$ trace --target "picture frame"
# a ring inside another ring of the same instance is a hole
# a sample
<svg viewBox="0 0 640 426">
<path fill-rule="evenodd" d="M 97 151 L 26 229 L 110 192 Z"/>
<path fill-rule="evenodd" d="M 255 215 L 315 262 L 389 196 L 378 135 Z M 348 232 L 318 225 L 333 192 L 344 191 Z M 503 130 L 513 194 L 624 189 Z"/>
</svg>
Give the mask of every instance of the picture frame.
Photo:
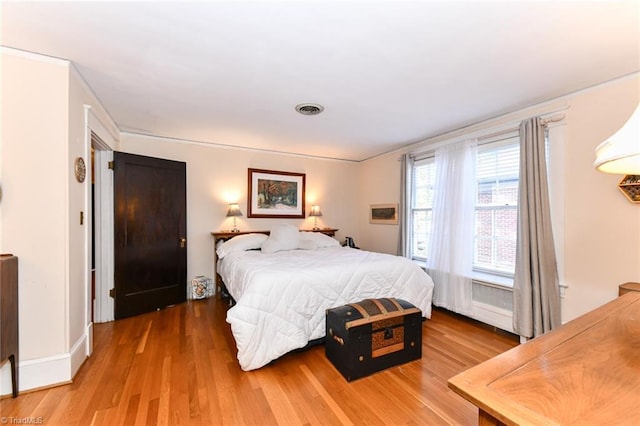
<svg viewBox="0 0 640 426">
<path fill-rule="evenodd" d="M 248 198 L 247 217 L 252 218 L 305 218 L 305 195 L 306 175 L 302 173 L 297 173 L 248 168 Z"/>
<path fill-rule="evenodd" d="M 369 223 L 374 224 L 398 224 L 398 203 L 389 203 L 387 204 L 374 204 L 370 205 Z"/>
</svg>

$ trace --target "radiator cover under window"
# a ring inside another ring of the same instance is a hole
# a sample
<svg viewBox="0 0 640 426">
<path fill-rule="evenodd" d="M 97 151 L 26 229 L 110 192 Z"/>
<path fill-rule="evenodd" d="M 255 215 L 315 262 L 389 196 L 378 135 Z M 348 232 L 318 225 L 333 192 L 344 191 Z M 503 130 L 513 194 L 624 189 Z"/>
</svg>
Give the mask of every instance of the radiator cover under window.
<svg viewBox="0 0 640 426">
<path fill-rule="evenodd" d="M 493 306 L 510 311 L 513 311 L 513 302 L 512 289 L 510 288 L 499 287 L 478 281 L 472 281 L 472 300 L 478 302 Z"/>
</svg>

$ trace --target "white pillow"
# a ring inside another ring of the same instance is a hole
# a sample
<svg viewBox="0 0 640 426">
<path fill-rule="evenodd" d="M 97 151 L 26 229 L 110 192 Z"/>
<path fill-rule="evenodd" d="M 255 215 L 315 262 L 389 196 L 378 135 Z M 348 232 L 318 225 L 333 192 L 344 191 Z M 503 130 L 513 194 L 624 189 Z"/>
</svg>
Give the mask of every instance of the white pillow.
<svg viewBox="0 0 640 426">
<path fill-rule="evenodd" d="M 311 244 L 305 241 L 310 241 L 316 244 L 316 248 L 336 247 L 341 245 L 338 240 L 320 232 L 300 232 L 300 240 L 305 242 L 305 244 Z"/>
<path fill-rule="evenodd" d="M 219 246 L 216 251 L 219 259 L 223 258 L 230 253 L 255 249 L 260 249 L 268 237 L 265 234 L 253 233 L 236 236 L 226 241 Z"/>
<path fill-rule="evenodd" d="M 284 251 L 297 249 L 299 245 L 299 232 L 296 226 L 288 224 L 284 224 L 282 225 L 277 225 L 271 229 L 269 238 L 264 242 L 261 249 L 263 253 L 274 253 L 280 251 Z"/>
<path fill-rule="evenodd" d="M 302 239 L 302 235 L 300 240 L 298 248 L 302 250 L 315 250 L 319 248 L 317 243 L 314 241 L 310 239 Z"/>
</svg>

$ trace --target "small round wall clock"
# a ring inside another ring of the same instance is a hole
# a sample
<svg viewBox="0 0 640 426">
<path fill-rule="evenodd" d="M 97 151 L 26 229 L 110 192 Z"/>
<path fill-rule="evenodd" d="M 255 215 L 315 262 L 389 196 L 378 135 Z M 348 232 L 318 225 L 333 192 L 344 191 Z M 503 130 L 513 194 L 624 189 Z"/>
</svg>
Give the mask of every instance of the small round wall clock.
<svg viewBox="0 0 640 426">
<path fill-rule="evenodd" d="M 82 157 L 77 157 L 75 161 L 75 175 L 78 182 L 84 182 L 86 175 L 86 165 Z"/>
</svg>

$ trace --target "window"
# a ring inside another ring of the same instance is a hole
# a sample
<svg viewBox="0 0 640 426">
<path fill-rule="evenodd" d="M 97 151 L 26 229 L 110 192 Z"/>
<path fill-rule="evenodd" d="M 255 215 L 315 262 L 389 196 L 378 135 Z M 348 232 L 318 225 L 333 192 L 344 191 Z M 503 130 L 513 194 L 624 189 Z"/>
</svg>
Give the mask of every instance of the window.
<svg viewBox="0 0 640 426">
<path fill-rule="evenodd" d="M 476 197 L 474 247 L 474 259 L 473 268 L 477 271 L 503 275 L 513 275 L 515 267 L 516 246 L 517 238 L 517 218 L 519 167 L 519 140 L 517 136 L 496 142 L 479 145 L 476 175 L 477 186 Z"/>
<path fill-rule="evenodd" d="M 411 208 L 412 214 L 412 230 L 411 247 L 412 251 L 411 255 L 413 259 L 425 261 L 428 257 L 428 253 L 430 241 L 433 198 L 435 175 L 435 164 L 433 156 L 415 162 L 413 170 L 412 183 L 413 181 L 412 196 L 412 204 Z"/>
<path fill-rule="evenodd" d="M 476 178 L 475 233 L 472 241 L 474 252 L 473 268 L 475 272 L 506 276 L 514 276 L 517 233 L 519 162 L 519 139 L 517 135 L 511 135 L 503 140 L 479 144 L 477 157 Z M 415 162 L 413 170 L 411 244 L 412 251 L 411 255 L 414 260 L 426 261 L 429 257 L 434 189 L 436 172 L 434 157 L 429 157 Z"/>
</svg>

